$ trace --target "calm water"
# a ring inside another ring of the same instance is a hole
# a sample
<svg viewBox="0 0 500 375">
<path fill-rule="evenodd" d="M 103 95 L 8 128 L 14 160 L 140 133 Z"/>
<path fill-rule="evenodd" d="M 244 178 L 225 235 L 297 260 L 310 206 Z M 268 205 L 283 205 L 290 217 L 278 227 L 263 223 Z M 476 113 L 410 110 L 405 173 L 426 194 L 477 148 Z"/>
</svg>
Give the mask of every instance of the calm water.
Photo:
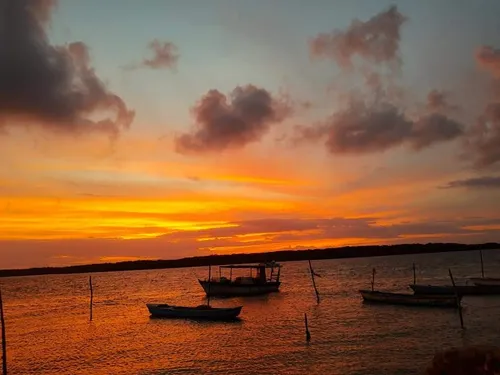
<svg viewBox="0 0 500 375">
<path fill-rule="evenodd" d="M 457 279 L 480 275 L 478 252 L 319 261 L 314 262 L 315 270 L 324 277 L 316 280 L 323 300 L 317 306 L 306 262 L 285 262 L 282 271 L 282 292 L 264 297 L 238 298 L 212 301 L 214 306 L 244 305 L 239 323 L 203 323 L 188 321 L 150 319 L 145 303 L 156 302 L 200 305 L 204 294 L 195 277 L 205 277 L 207 269 L 202 268 L 94 274 L 94 321 L 90 323 L 88 311 L 88 275 L 62 275 L 1 279 L 5 306 L 10 374 L 56 374 L 60 375 L 95 374 L 322 374 L 419 374 L 431 359 L 434 351 L 445 347 L 476 343 L 499 344 L 500 316 L 500 297 L 469 297 L 464 299 L 465 333 L 460 330 L 456 311 L 385 306 L 363 305 L 357 292 L 358 288 L 370 288 L 371 267 L 377 267 L 376 287 L 387 290 L 404 290 L 412 280 L 412 262 L 416 261 L 419 281 L 447 281 L 447 268 L 451 267 Z M 487 276 L 500 275 L 496 270 L 500 260 L 500 252 L 484 252 Z M 312 341 L 306 345 L 303 318 L 304 313 L 308 314 Z"/>
</svg>

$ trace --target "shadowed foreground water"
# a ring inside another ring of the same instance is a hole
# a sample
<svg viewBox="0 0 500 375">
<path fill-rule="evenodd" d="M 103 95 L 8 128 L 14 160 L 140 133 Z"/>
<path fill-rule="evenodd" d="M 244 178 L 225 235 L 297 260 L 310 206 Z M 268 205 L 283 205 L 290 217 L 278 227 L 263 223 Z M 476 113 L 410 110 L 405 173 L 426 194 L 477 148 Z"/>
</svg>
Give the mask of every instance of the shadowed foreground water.
<svg viewBox="0 0 500 375">
<path fill-rule="evenodd" d="M 463 302 L 466 331 L 461 332 L 457 312 L 448 310 L 369 305 L 363 304 L 357 290 L 370 287 L 372 266 L 377 268 L 376 288 L 387 290 L 405 290 L 412 279 L 412 261 L 417 263 L 418 282 L 448 282 L 447 270 L 450 266 L 457 280 L 480 275 L 479 256 L 477 252 L 318 261 L 313 262 L 315 269 L 322 277 L 316 281 L 322 301 L 317 306 L 306 262 L 284 263 L 282 292 L 262 297 L 214 299 L 213 306 L 244 305 L 239 323 L 218 323 L 151 319 L 145 306 L 147 302 L 193 305 L 202 303 L 203 293 L 195 278 L 206 276 L 206 269 L 202 268 L 94 274 L 94 321 L 89 323 L 88 275 L 56 275 L 2 279 L 7 329 L 8 354 L 10 374 L 57 374 L 61 375 L 94 374 L 288 374 L 419 374 L 431 360 L 435 351 L 446 347 L 467 344 L 500 344 L 498 333 L 500 328 L 500 297 L 466 297 Z M 487 276 L 499 276 L 500 252 L 488 251 L 484 253 Z M 308 315 L 312 341 L 306 344 L 303 317 L 305 311 Z"/>
</svg>

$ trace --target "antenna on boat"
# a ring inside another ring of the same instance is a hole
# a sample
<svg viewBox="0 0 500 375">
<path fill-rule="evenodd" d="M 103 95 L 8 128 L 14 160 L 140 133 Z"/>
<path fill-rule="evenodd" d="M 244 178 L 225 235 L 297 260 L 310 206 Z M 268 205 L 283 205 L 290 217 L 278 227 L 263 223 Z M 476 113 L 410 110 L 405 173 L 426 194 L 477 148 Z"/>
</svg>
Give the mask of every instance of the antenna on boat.
<svg viewBox="0 0 500 375">
<path fill-rule="evenodd" d="M 484 270 L 483 255 L 481 248 L 479 251 L 480 253 L 481 269 L 482 278 L 484 278 Z"/>
<path fill-rule="evenodd" d="M 413 265 L 413 285 L 416 285 L 416 267 L 414 262 Z"/>
<path fill-rule="evenodd" d="M 376 272 L 375 268 L 373 268 L 372 273 L 372 279 L 371 286 L 371 290 L 374 291 L 375 277 Z"/>
</svg>

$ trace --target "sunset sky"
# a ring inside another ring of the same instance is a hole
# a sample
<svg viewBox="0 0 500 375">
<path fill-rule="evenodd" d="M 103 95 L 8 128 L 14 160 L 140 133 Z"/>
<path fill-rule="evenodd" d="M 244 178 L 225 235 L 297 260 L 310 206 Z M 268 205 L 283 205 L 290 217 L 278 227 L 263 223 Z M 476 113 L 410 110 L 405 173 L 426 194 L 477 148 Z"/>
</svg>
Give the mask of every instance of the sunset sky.
<svg viewBox="0 0 500 375">
<path fill-rule="evenodd" d="M 385 1 L 365 0 L 208 0 L 86 0 L 2 0 L 1 17 L 6 26 L 0 50 L 0 268 L 51 266 L 148 258 L 167 259 L 198 255 L 371 244 L 444 241 L 470 243 L 500 240 L 500 2 L 496 0 Z"/>
</svg>

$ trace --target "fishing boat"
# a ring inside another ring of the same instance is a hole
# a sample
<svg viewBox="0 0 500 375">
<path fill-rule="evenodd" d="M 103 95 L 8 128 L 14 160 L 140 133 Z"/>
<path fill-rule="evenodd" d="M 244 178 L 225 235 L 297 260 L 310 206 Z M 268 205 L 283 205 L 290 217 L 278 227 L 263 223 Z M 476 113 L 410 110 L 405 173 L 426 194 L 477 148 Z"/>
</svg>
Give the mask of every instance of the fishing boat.
<svg viewBox="0 0 500 375">
<path fill-rule="evenodd" d="M 366 290 L 359 290 L 360 293 L 364 301 L 369 302 L 397 305 L 416 306 L 434 307 L 449 308 L 457 308 L 461 297 L 460 295 L 457 302 L 456 296 L 438 295 L 422 295 L 403 293 L 396 293 Z"/>
<path fill-rule="evenodd" d="M 279 291 L 280 283 L 280 277 L 281 265 L 272 261 L 271 263 L 262 263 L 254 265 L 227 265 L 219 266 L 219 278 L 211 278 L 210 274 L 207 280 L 198 280 L 205 292 L 207 296 L 218 296 L 222 297 L 239 296 L 260 295 Z M 249 276 L 240 276 L 233 278 L 233 270 L 242 269 L 249 271 Z M 222 274 L 224 270 L 229 270 L 229 278 Z M 267 270 L 269 270 L 269 276 L 265 275 Z"/>
<path fill-rule="evenodd" d="M 480 259 L 481 265 L 481 277 L 471 278 L 469 278 L 469 281 L 478 286 L 486 286 L 491 287 L 496 286 L 500 287 L 500 278 L 497 278 L 485 277 L 484 266 L 482 250 L 479 250 Z"/>
<path fill-rule="evenodd" d="M 496 286 L 500 287 L 500 278 L 480 277 L 482 278 L 472 278 L 468 279 L 475 285 L 480 286 Z"/>
<path fill-rule="evenodd" d="M 210 320 L 235 320 L 241 312 L 242 306 L 226 308 L 217 308 L 206 305 L 202 305 L 194 307 L 175 306 L 166 304 L 146 304 L 151 316 L 159 318 L 172 318 Z"/>
<path fill-rule="evenodd" d="M 413 290 L 414 294 L 423 295 L 453 295 L 457 293 L 462 296 L 481 295 L 500 295 L 500 285 L 456 285 L 456 292 L 452 285 L 425 285 L 413 284 L 409 286 Z"/>
</svg>

